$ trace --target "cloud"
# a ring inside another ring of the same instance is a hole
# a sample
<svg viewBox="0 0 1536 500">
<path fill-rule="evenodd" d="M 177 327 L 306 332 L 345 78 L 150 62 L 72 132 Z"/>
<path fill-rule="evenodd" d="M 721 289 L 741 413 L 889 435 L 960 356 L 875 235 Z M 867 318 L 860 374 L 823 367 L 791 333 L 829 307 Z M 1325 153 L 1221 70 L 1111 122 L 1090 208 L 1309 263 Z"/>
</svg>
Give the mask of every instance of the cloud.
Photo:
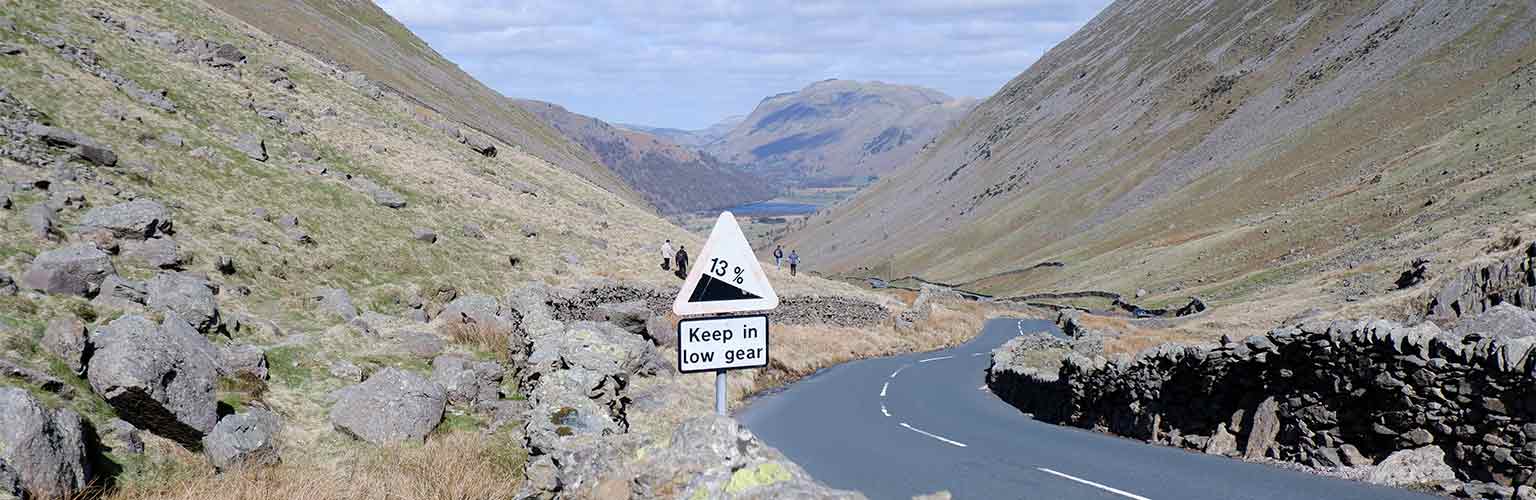
<svg viewBox="0 0 1536 500">
<path fill-rule="evenodd" d="M 723 117 L 748 113 L 762 98 L 828 78 L 874 80 L 931 87 L 956 96 L 986 97 L 1092 18 L 1110 0 L 831 0 L 816 2 L 776 2 L 733 0 L 537 0 L 515 1 L 469 0 L 380 0 L 380 6 L 473 75 L 506 95 L 551 101 L 607 121 L 699 129 Z"/>
</svg>

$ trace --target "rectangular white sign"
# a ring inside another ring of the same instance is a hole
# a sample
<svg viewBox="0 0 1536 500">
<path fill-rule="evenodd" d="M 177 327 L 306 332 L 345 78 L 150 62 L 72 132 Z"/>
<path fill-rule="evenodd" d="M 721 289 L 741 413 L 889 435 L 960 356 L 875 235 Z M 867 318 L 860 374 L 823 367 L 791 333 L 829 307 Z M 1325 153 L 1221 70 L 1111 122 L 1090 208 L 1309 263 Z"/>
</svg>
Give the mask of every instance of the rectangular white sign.
<svg viewBox="0 0 1536 500">
<path fill-rule="evenodd" d="M 685 373 L 762 367 L 768 364 L 768 321 L 765 315 L 745 316 L 683 320 L 679 322 L 678 365 L 681 372 Z"/>
</svg>

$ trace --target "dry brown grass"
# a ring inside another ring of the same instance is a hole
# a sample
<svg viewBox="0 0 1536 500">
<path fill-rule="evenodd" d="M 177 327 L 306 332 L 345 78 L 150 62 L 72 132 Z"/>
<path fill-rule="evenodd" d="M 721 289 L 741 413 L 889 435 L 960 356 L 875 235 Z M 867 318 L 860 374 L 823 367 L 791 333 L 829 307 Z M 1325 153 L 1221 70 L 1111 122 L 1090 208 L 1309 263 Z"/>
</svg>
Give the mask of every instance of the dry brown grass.
<svg viewBox="0 0 1536 500">
<path fill-rule="evenodd" d="M 507 328 L 499 325 L 491 324 L 482 324 L 474 322 L 447 321 L 438 326 L 438 333 L 447 338 L 450 342 L 495 355 L 499 358 L 506 356 L 509 351 L 509 332 Z"/>
<path fill-rule="evenodd" d="M 378 448 L 360 448 L 333 464 L 287 463 L 278 466 L 217 475 L 207 468 L 189 468 L 159 484 L 126 486 L 111 494 L 99 497 L 107 500 L 200 499 L 216 498 L 234 500 L 252 499 L 337 500 L 431 499 L 436 500 L 498 500 L 511 498 L 522 479 L 520 472 L 524 457 L 513 447 L 497 446 L 496 442 L 471 433 L 459 433 L 430 439 L 424 446 L 401 445 Z M 196 461 L 197 457 L 189 455 L 187 462 Z"/>
</svg>

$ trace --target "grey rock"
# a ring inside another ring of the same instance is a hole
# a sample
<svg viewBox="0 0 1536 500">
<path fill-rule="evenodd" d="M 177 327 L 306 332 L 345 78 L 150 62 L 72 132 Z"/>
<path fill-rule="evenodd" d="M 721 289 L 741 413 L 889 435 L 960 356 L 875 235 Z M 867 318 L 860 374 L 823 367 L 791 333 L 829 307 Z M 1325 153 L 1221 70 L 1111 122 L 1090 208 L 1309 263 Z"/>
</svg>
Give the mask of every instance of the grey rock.
<svg viewBox="0 0 1536 500">
<path fill-rule="evenodd" d="M 358 318 L 358 310 L 353 303 L 347 291 L 334 288 L 316 288 L 310 295 L 311 299 L 318 302 L 322 310 L 335 315 L 344 321 L 349 322 Z"/>
<path fill-rule="evenodd" d="M 1251 427 L 1248 431 L 1248 438 L 1244 450 L 1243 457 L 1249 459 L 1256 459 L 1266 457 L 1276 445 L 1276 440 L 1280 431 L 1280 423 L 1278 413 L 1279 405 L 1274 397 L 1268 397 L 1262 401 L 1254 411 Z"/>
<path fill-rule="evenodd" d="M 477 134 L 467 134 L 462 136 L 466 145 L 476 152 L 486 157 L 497 157 L 497 149 L 492 141 Z"/>
<path fill-rule="evenodd" d="M 216 268 L 221 274 L 228 275 L 235 274 L 237 270 L 235 264 L 233 257 L 227 255 L 223 255 L 217 258 Z"/>
<path fill-rule="evenodd" d="M 0 388 L 0 467 L 8 470 L 20 487 L 34 498 L 68 498 L 81 491 L 91 480 L 85 457 L 86 453 L 82 417 L 68 409 L 50 410 L 24 390 L 17 388 Z M 6 493 L 8 488 L 0 483 L 0 493 Z"/>
<path fill-rule="evenodd" d="M 477 362 L 463 357 L 451 355 L 442 355 L 434 359 L 432 363 L 433 370 L 432 381 L 444 387 L 450 404 L 473 406 L 481 402 L 494 401 L 500 398 L 500 385 L 505 373 L 505 368 L 497 362 Z"/>
<path fill-rule="evenodd" d="M 70 131 L 35 123 L 30 123 L 25 132 L 52 146 L 69 149 L 79 158 L 90 163 L 102 166 L 111 167 L 117 164 L 118 158 L 114 151 L 108 146 L 86 136 Z"/>
<path fill-rule="evenodd" d="M 447 304 L 437 316 L 444 321 L 471 323 L 482 325 L 503 325 L 504 321 L 501 316 L 502 310 L 496 298 L 488 295 L 470 295 L 457 298 Z"/>
<path fill-rule="evenodd" d="M 440 354 L 446 346 L 446 342 L 440 337 L 431 333 L 415 331 L 406 331 L 398 335 L 394 340 L 397 344 L 400 351 L 420 358 L 431 359 Z M 422 311 L 418 309 L 414 311 Z"/>
<path fill-rule="evenodd" d="M 1536 336 L 1536 312 L 1526 310 L 1506 303 L 1502 303 L 1480 314 L 1464 317 L 1455 324 L 1450 330 L 1454 333 L 1463 335 L 1475 333 L 1507 338 L 1516 338 Z"/>
<path fill-rule="evenodd" d="M 244 345 L 242 346 L 230 346 L 222 348 L 221 355 L 223 362 L 222 371 L 232 376 L 242 376 L 249 377 L 259 380 L 266 380 L 269 375 L 267 355 L 265 350 L 258 346 Z"/>
<path fill-rule="evenodd" d="M 1203 451 L 1208 454 L 1227 456 L 1231 456 L 1237 454 L 1237 443 L 1236 438 L 1228 431 L 1225 423 L 1221 423 L 1206 445 Z"/>
<path fill-rule="evenodd" d="M 3 271 L 0 271 L 0 296 L 10 296 L 18 293 L 19 289 L 14 280 L 11 276 Z"/>
<path fill-rule="evenodd" d="M 157 137 L 158 141 L 163 144 L 174 147 L 179 148 L 185 147 L 186 143 L 184 138 L 177 132 L 173 131 L 165 131 Z"/>
<path fill-rule="evenodd" d="M 108 230 L 117 238 L 136 240 L 144 240 L 158 236 L 171 234 L 173 227 L 172 217 L 169 210 L 163 205 L 157 202 L 145 199 L 140 199 L 105 207 L 92 208 L 83 217 L 79 225 L 85 228 L 96 228 Z"/>
<path fill-rule="evenodd" d="M 140 241 L 129 240 L 121 246 L 120 255 L 123 259 L 158 269 L 179 269 L 184 265 L 185 261 L 175 240 L 168 237 L 163 237 Z"/>
<path fill-rule="evenodd" d="M 1397 451 L 1388 456 L 1367 475 L 1366 481 L 1375 484 L 1398 487 L 1420 487 L 1456 481 L 1455 471 L 1446 463 L 1444 450 L 1434 446 L 1426 446 L 1421 448 Z"/>
<path fill-rule="evenodd" d="M 139 429 L 124 420 L 113 418 L 106 423 L 100 430 L 102 442 L 114 453 L 121 455 L 136 455 L 144 452 L 144 444 Z"/>
<path fill-rule="evenodd" d="M 413 239 L 431 244 L 436 242 L 438 237 L 435 231 L 429 228 L 421 227 L 413 227 L 411 230 Z"/>
<path fill-rule="evenodd" d="M 1361 467 L 1374 465 L 1373 461 L 1361 453 L 1355 446 L 1348 444 L 1344 444 L 1339 447 L 1339 451 L 1344 464 L 1353 467 Z"/>
<path fill-rule="evenodd" d="M 526 238 L 532 238 L 538 236 L 538 231 L 536 227 L 530 224 L 524 223 L 525 224 L 520 224 L 519 228 L 520 234 Z"/>
<path fill-rule="evenodd" d="M 620 303 L 607 303 L 598 305 L 595 310 L 599 316 L 597 319 L 611 323 L 633 334 L 644 336 L 648 334 L 647 323 L 651 316 L 651 312 L 644 301 L 636 300 Z"/>
<path fill-rule="evenodd" d="M 221 471 L 257 466 L 274 465 L 281 462 L 275 442 L 282 423 L 279 417 L 264 410 L 254 409 L 248 412 L 230 415 L 221 419 L 211 432 L 203 438 L 203 449 L 211 465 Z"/>
<path fill-rule="evenodd" d="M 441 422 L 447 399 L 446 391 L 440 386 L 418 375 L 393 368 L 387 368 L 376 373 L 363 383 L 343 389 L 330 413 L 330 421 L 340 432 L 378 445 L 407 442 L 420 443 Z"/>
<path fill-rule="evenodd" d="M 462 235 L 468 238 L 477 239 L 486 239 L 486 234 L 479 224 L 467 223 L 462 226 Z"/>
<path fill-rule="evenodd" d="M 306 143 L 301 141 L 295 141 L 289 144 L 288 149 L 291 155 L 295 158 L 301 161 L 312 162 L 320 160 L 321 156 L 313 147 Z"/>
<path fill-rule="evenodd" d="M 128 310 L 138 309 L 146 304 L 148 299 L 148 292 L 145 283 L 137 281 L 128 280 L 114 274 L 106 278 L 100 286 L 99 294 L 92 300 L 93 304 L 119 309 Z"/>
<path fill-rule="evenodd" d="M 90 339 L 95 347 L 87 372 L 87 377 L 93 390 L 116 409 L 120 417 L 137 426 L 195 449 L 200 446 L 201 439 L 217 422 L 215 387 L 216 369 L 209 361 L 142 316 L 125 316 L 99 328 Z"/>
<path fill-rule="evenodd" d="M 675 430 L 669 445 L 650 451 L 635 468 L 640 474 L 633 480 L 634 496 L 638 498 L 665 496 L 688 498 L 768 499 L 774 498 L 821 499 L 860 499 L 864 497 L 858 493 L 833 489 L 815 481 L 802 469 L 779 452 L 763 443 L 730 417 L 710 415 L 687 420 Z M 744 473 L 767 479 L 746 484 L 732 481 Z"/>
<path fill-rule="evenodd" d="M 244 154 L 250 159 L 261 162 L 265 162 L 268 158 L 264 141 L 260 136 L 248 133 L 241 134 L 231 146 L 236 150 Z"/>
<path fill-rule="evenodd" d="M 22 279 L 22 286 L 50 294 L 59 294 L 89 296 L 96 293 L 99 287 L 106 277 L 116 273 L 108 254 L 89 244 L 81 244 L 44 252 L 35 257 Z"/>
<path fill-rule="evenodd" d="M 278 225 L 285 228 L 296 228 L 299 224 L 299 219 L 294 215 L 284 215 L 277 220 Z"/>
<path fill-rule="evenodd" d="M 44 350 L 64 361 L 65 365 L 76 375 L 84 374 L 88 343 L 84 323 L 74 316 L 62 316 L 53 319 L 47 324 L 41 344 Z"/>
<path fill-rule="evenodd" d="M 45 203 L 38 203 L 29 207 L 24 212 L 23 217 L 34 237 L 45 240 L 57 240 L 58 233 L 57 210 Z"/>
<path fill-rule="evenodd" d="M 354 383 L 362 381 L 363 370 L 351 361 L 345 360 L 339 360 L 330 364 L 327 371 L 334 377 L 350 382 Z"/>
<path fill-rule="evenodd" d="M 162 273 L 149 280 L 146 286 L 148 298 L 146 305 L 152 310 L 175 313 L 199 332 L 211 333 L 219 326 L 220 312 L 214 296 L 214 286 L 203 277 L 181 273 Z"/>
</svg>

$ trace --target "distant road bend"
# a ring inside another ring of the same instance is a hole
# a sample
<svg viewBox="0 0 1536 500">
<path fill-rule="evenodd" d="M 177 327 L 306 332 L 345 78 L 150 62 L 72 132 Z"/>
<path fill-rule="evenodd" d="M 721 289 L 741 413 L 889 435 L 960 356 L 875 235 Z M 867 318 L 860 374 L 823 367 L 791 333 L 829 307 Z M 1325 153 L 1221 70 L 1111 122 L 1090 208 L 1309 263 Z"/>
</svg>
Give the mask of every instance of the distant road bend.
<svg viewBox="0 0 1536 500">
<path fill-rule="evenodd" d="M 906 499 L 946 489 L 958 499 L 1157 499 L 1281 500 L 1286 499 L 1433 499 L 1437 497 L 1228 459 L 1037 422 L 995 397 L 983 384 L 991 350 L 1024 331 L 1060 332 L 1049 321 L 997 319 L 988 322 L 979 338 L 954 348 L 936 352 L 858 361 L 834 367 L 753 403 L 738 415 L 741 422 L 769 444 L 778 448 L 818 479 L 834 487 L 861 491 L 873 499 Z"/>
</svg>

